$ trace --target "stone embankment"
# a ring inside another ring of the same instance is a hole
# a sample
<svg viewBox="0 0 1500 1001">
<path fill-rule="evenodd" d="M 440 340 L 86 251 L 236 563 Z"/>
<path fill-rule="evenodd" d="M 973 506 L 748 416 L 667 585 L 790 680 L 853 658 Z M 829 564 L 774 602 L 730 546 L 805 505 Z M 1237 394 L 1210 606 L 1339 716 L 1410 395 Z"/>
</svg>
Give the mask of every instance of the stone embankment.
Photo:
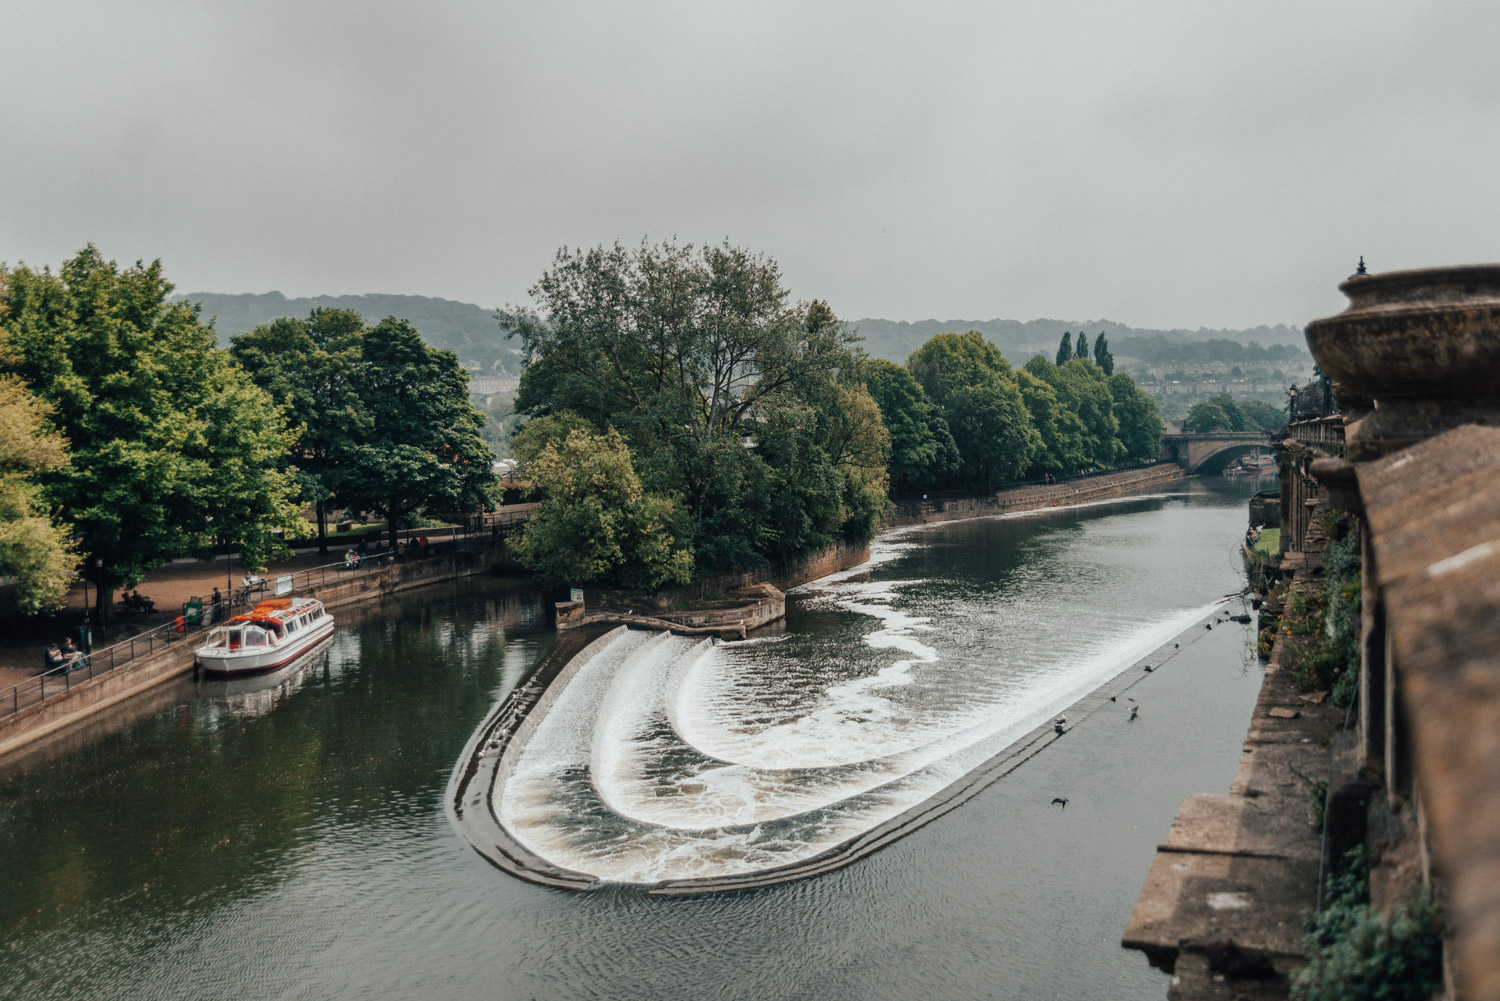
<svg viewBox="0 0 1500 1001">
<path fill-rule="evenodd" d="M 0 757 L 43 737 L 59 731 L 192 669 L 199 634 L 188 634 L 173 642 L 159 645 L 159 649 L 92 678 L 75 682 L 65 691 L 0 718 Z M 481 544 L 476 551 L 451 553 L 350 574 L 346 579 L 297 589 L 297 595 L 316 597 L 332 609 L 440 581 L 488 571 L 490 565 L 488 544 Z"/>
<path fill-rule="evenodd" d="M 1139 468 L 1103 474 L 1063 483 L 1024 486 L 975 497 L 903 501 L 897 503 L 885 522 L 888 528 L 1084 504 L 1182 480 L 1188 475 L 1181 466 L 1163 463 Z"/>
<path fill-rule="evenodd" d="M 1273 649 L 1245 740 L 1241 760 L 1228 795 L 1193 795 L 1184 800 L 1152 865 L 1125 930 L 1121 944 L 1145 952 L 1152 965 L 1174 976 L 1167 997 L 1181 1001 L 1227 997 L 1254 1001 L 1287 997 L 1290 973 L 1304 957 L 1304 916 L 1316 908 L 1320 869 L 1326 865 L 1325 832 L 1330 842 L 1343 842 L 1339 831 L 1324 832 L 1314 811 L 1339 750 L 1352 746 L 1352 736 L 1344 735 L 1349 713 L 1329 703 L 1326 693 L 1301 693 L 1291 679 L 1303 637 L 1282 636 Z M 1321 586 L 1322 519 L 1315 519 L 1295 586 L 1303 591 Z M 1269 600 L 1261 606 L 1261 625 L 1275 625 L 1280 608 Z"/>
</svg>

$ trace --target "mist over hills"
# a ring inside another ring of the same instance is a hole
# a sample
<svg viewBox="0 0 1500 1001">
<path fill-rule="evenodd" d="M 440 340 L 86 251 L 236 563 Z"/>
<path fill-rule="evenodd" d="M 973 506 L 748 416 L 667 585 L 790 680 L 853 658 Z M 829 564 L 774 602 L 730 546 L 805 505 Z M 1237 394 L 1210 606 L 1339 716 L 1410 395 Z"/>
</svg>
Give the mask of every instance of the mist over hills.
<svg viewBox="0 0 1500 1001">
<path fill-rule="evenodd" d="M 1022 365 L 1034 352 L 1053 357 L 1063 332 L 1085 332 L 1091 343 L 1103 330 L 1115 355 L 1157 361 L 1174 354 L 1193 355 L 1202 351 L 1176 351 L 1176 346 L 1256 342 L 1272 360 L 1292 360 L 1306 355 L 1305 341 L 1299 328 L 1283 325 L 1238 329 L 1163 330 L 1132 327 L 1108 320 L 1089 321 L 1042 319 L 1023 321 L 1005 319 L 896 321 L 876 318 L 853 320 L 868 355 L 900 363 L 936 333 L 978 331 L 994 342 L 1014 365 Z M 174 297 L 201 303 L 204 319 L 213 318 L 221 343 L 279 317 L 305 317 L 315 308 L 349 309 L 358 312 L 371 325 L 390 315 L 407 320 L 417 328 L 430 345 L 455 352 L 465 364 L 516 374 L 522 369 L 519 344 L 505 339 L 490 309 L 469 303 L 419 295 L 373 294 L 289 298 L 276 292 L 237 294 L 193 292 Z"/>
<path fill-rule="evenodd" d="M 506 340 L 494 317 L 494 310 L 468 303 L 420 295 L 372 294 L 290 298 L 275 292 L 235 294 L 192 292 L 173 297 L 201 303 L 203 319 L 213 318 L 221 343 L 227 345 L 229 338 L 281 317 L 305 318 L 314 308 L 348 309 L 359 313 L 369 325 L 391 316 L 409 321 L 422 335 L 429 345 L 454 352 L 463 363 L 517 374 L 522 369 L 518 343 Z"/>
<path fill-rule="evenodd" d="M 1139 357 L 1149 361 L 1171 352 L 1174 345 L 1193 345 L 1225 341 L 1248 345 L 1251 341 L 1266 349 L 1282 344 L 1287 350 L 1273 352 L 1289 359 L 1307 354 L 1303 332 L 1297 328 L 1282 324 L 1244 329 L 1161 329 L 1135 328 L 1109 320 L 1090 321 L 1043 319 L 1024 321 L 1001 319 L 896 321 L 865 317 L 851 323 L 863 338 L 868 355 L 901 362 L 936 333 L 977 331 L 996 344 L 1013 365 L 1020 365 L 1037 352 L 1054 357 L 1063 332 L 1084 332 L 1091 344 L 1102 330 L 1115 356 Z"/>
</svg>

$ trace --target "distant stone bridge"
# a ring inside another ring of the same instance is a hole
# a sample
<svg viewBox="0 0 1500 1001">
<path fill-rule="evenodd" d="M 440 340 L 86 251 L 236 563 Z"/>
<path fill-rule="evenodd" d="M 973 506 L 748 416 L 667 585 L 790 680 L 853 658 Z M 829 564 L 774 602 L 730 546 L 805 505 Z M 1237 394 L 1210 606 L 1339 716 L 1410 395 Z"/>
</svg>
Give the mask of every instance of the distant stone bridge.
<svg viewBox="0 0 1500 1001">
<path fill-rule="evenodd" d="M 1190 473 L 1219 473 L 1237 458 L 1256 452 L 1270 450 L 1271 442 L 1264 431 L 1192 433 L 1167 434 L 1163 436 L 1159 456 L 1162 461 L 1174 462 L 1182 466 Z"/>
</svg>

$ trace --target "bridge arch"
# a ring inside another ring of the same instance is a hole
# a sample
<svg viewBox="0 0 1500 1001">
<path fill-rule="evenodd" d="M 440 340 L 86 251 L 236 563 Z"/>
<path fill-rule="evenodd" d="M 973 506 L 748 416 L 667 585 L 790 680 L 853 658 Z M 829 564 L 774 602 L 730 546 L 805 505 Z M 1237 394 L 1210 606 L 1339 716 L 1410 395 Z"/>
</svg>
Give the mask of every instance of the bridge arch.
<svg viewBox="0 0 1500 1001">
<path fill-rule="evenodd" d="M 1257 431 L 1240 432 L 1184 433 L 1163 435 L 1160 456 L 1163 460 L 1174 462 L 1182 466 L 1190 473 L 1219 473 L 1236 458 L 1262 450 L 1269 450 L 1270 444 L 1265 433 Z"/>
<path fill-rule="evenodd" d="M 1189 473 L 1217 474 L 1222 472 L 1236 459 L 1259 452 L 1270 452 L 1267 442 L 1263 440 L 1257 443 L 1226 443 L 1211 451 L 1206 450 L 1194 456 L 1195 462 L 1188 467 Z"/>
</svg>

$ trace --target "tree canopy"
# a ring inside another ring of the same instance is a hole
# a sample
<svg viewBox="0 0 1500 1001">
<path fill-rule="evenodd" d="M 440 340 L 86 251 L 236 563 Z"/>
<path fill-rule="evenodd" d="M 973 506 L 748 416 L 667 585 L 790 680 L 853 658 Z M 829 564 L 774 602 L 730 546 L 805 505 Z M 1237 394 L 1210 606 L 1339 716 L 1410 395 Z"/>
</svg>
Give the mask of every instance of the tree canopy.
<svg viewBox="0 0 1500 1001">
<path fill-rule="evenodd" d="M 307 319 L 281 318 L 232 339 L 231 354 L 257 384 L 281 404 L 289 424 L 302 432 L 291 454 L 303 500 L 316 504 L 320 547 L 326 552 L 326 507 L 353 473 L 351 461 L 352 448 L 373 429 L 361 396 L 359 376 L 365 329 L 360 315 L 347 310 L 315 309 Z"/>
<path fill-rule="evenodd" d="M 69 445 L 71 462 L 42 476 L 44 502 L 61 509 L 80 535 L 90 577 L 104 592 L 138 582 L 147 571 L 174 556 L 203 552 L 216 536 L 235 544 L 253 566 L 281 546 L 275 533 L 297 525 L 296 486 L 284 463 L 294 437 L 275 402 L 215 346 L 213 329 L 200 322 L 196 306 L 167 302 L 173 286 L 165 279 L 160 261 L 120 269 L 90 245 L 54 273 L 22 266 L 1 271 L 7 314 L 0 322 L 14 359 L 13 370 L 51 409 L 51 421 Z"/>
<path fill-rule="evenodd" d="M 689 543 L 698 573 L 743 566 L 769 558 L 793 558 L 836 538 L 867 538 L 885 501 L 887 434 L 864 383 L 854 336 L 823 302 L 790 303 L 774 260 L 730 245 L 696 247 L 666 243 L 559 251 L 552 266 L 530 290 L 536 308 L 501 311 L 500 326 L 524 345 L 527 363 L 515 407 L 533 420 L 552 418 L 555 425 L 534 436 L 518 431 L 517 446 L 542 450 L 580 428 L 619 432 L 646 493 L 676 500 L 687 514 Z"/>
<path fill-rule="evenodd" d="M 474 508 L 485 502 L 485 490 L 493 481 L 493 454 L 483 438 L 484 417 L 470 404 L 467 375 L 451 352 L 428 347 L 408 321 L 389 318 L 368 329 L 358 314 L 346 310 L 314 309 L 307 319 L 279 319 L 233 339 L 232 351 L 259 384 L 284 403 L 289 421 L 303 431 L 295 456 L 306 497 L 318 504 L 320 537 L 327 503 L 378 514 L 387 520 L 393 546 L 401 520 L 427 507 L 448 511 Z"/>
</svg>

